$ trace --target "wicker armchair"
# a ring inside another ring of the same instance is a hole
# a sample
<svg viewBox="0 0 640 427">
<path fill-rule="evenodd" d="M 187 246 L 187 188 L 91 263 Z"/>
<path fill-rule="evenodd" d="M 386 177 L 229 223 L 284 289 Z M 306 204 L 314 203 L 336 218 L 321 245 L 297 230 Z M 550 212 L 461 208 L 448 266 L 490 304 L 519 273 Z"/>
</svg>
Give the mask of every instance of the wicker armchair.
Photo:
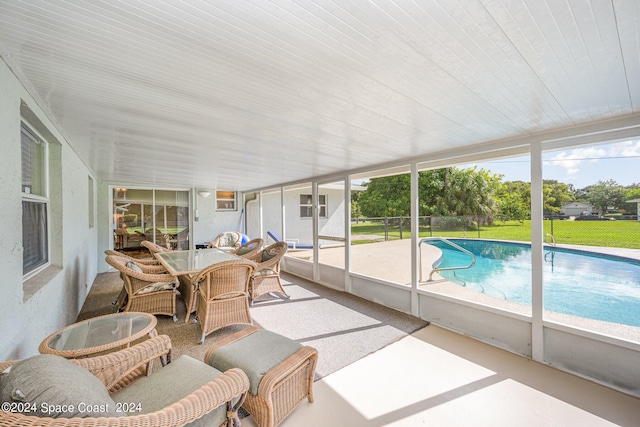
<svg viewBox="0 0 640 427">
<path fill-rule="evenodd" d="M 225 231 L 227 232 L 220 233 L 213 241 L 209 243 L 208 247 L 215 247 L 225 251 L 236 251 L 241 246 L 242 238 L 242 234 L 238 232 L 234 231 Z"/>
<path fill-rule="evenodd" d="M 127 262 L 133 262 L 143 273 L 152 274 L 167 273 L 167 270 L 157 260 L 133 258 L 120 252 L 108 249 L 103 252 L 107 255 L 111 255 L 126 258 Z M 112 305 L 116 306 L 120 309 L 126 303 L 127 297 L 127 290 L 124 285 L 116 300 L 112 301 Z M 122 273 L 121 274 L 121 278 L 126 281 Z"/>
<path fill-rule="evenodd" d="M 259 238 L 255 238 L 243 244 L 239 248 L 232 252 L 233 254 L 249 259 L 253 259 L 257 254 L 261 250 L 264 243 L 263 239 Z"/>
<path fill-rule="evenodd" d="M 181 275 L 177 277 L 179 281 L 178 289 L 184 301 L 185 301 L 186 309 L 185 323 L 188 323 L 191 313 L 196 312 L 196 304 L 197 306 L 195 295 L 196 284 L 193 280 L 195 276 Z M 255 256 L 262 248 L 263 240 L 259 238 L 257 238 L 248 242 L 241 246 L 236 250 L 231 253 L 249 259 Z"/>
<path fill-rule="evenodd" d="M 87 396 L 102 395 L 106 411 L 100 410 L 86 418 L 67 413 L 48 413 L 49 417 L 0 410 L 0 425 L 7 426 L 90 427 L 106 426 L 175 427 L 182 426 L 197 420 L 208 425 L 233 426 L 237 421 L 237 409 L 242 403 L 249 386 L 248 377 L 239 369 L 230 369 L 223 373 L 187 356 L 182 356 L 165 367 L 150 372 L 149 363 L 160 357 L 170 355 L 171 343 L 168 336 L 161 335 L 122 350 L 104 355 L 82 359 L 67 360 L 55 355 L 43 355 L 32 358 L 26 361 L 36 365 L 39 376 L 37 381 L 29 380 L 35 387 L 33 401 L 51 406 L 57 405 L 58 401 L 78 408 L 89 400 Z M 43 399 L 37 390 L 38 386 L 46 387 L 46 383 L 56 389 L 51 401 L 37 402 L 38 398 Z M 0 391 L 6 387 L 10 391 L 21 380 L 14 378 L 0 377 Z M 12 372 L 18 371 L 18 361 L 0 362 L 0 373 L 13 366 Z M 199 378 L 189 381 L 184 381 L 185 368 L 198 371 Z M 123 408 L 135 401 L 140 405 L 132 412 L 113 412 L 117 407 Z M 72 383 L 72 387 L 64 387 L 59 382 L 61 377 Z M 82 388 L 79 383 L 92 385 Z M 181 382 L 186 382 L 181 387 L 175 384 Z M 158 403 L 158 393 L 163 403 Z M 61 369 L 54 371 L 51 365 Z M 174 388 L 182 388 L 172 394 Z M 59 415 L 68 417 L 54 418 Z M 160 404 L 160 408 L 152 408 Z"/>
<path fill-rule="evenodd" d="M 277 242 L 268 246 L 254 256 L 253 261 L 257 263 L 256 270 L 251 280 L 249 291 L 250 303 L 252 306 L 254 301 L 265 294 L 278 293 L 281 297 L 289 299 L 289 295 L 284 291 L 280 278 L 280 261 L 287 251 L 288 247 L 286 242 Z"/>
<path fill-rule="evenodd" d="M 248 288 L 250 279 L 255 269 L 255 263 L 249 260 L 231 260 L 214 264 L 202 270 L 192 281 L 197 284 L 197 304 L 196 313 L 201 326 L 202 334 L 200 343 L 204 344 L 205 336 L 216 330 L 230 325 L 241 324 L 251 325 L 252 321 L 249 310 L 248 299 Z"/>
<path fill-rule="evenodd" d="M 152 314 L 173 316 L 173 320 L 177 322 L 176 307 L 175 278 L 169 274 L 163 273 L 145 273 L 141 267 L 121 256 L 107 255 L 106 262 L 113 267 L 119 270 L 124 281 L 124 288 L 126 292 L 126 297 L 124 302 L 118 307 L 120 311 L 133 311 L 144 312 Z"/>
</svg>

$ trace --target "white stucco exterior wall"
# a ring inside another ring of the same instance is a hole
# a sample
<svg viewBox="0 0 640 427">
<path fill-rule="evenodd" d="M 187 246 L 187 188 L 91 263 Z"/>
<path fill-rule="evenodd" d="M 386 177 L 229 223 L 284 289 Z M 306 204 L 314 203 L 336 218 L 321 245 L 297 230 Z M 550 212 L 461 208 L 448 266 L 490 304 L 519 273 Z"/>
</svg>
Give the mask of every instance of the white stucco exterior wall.
<svg viewBox="0 0 640 427">
<path fill-rule="evenodd" d="M 286 229 L 283 233 L 281 222 L 281 192 L 263 193 L 262 205 L 263 209 L 263 235 L 260 237 L 259 224 L 259 199 L 253 200 L 247 204 L 247 233 L 251 238 L 262 237 L 266 243 L 272 243 L 271 239 L 267 239 L 267 231 L 275 231 L 281 238 L 295 239 L 302 244 L 311 244 L 313 240 L 313 227 L 312 218 L 301 218 L 300 213 L 300 195 L 311 194 L 311 188 L 286 190 L 284 194 Z M 320 187 L 319 194 L 326 196 L 327 210 L 327 218 L 319 218 L 319 235 L 344 237 L 344 191 L 341 189 Z"/>
<path fill-rule="evenodd" d="M 60 133 L 20 83 L 4 62 L 0 60 L 0 140 L 3 154 L 0 159 L 2 187 L 4 191 L 4 202 L 0 204 L 1 230 L 0 252 L 3 300 L 0 310 L 0 334 L 3 338 L 3 344 L 0 348 L 0 360 L 7 360 L 27 357 L 37 353 L 37 348 L 42 339 L 56 330 L 74 321 L 96 276 L 96 257 L 93 249 L 97 244 L 97 222 L 94 217 L 94 227 L 89 226 L 89 176 L 96 182 L 88 169 L 79 159 Z M 50 140 L 50 192 L 49 223 L 51 247 L 50 252 L 51 266 L 28 281 L 27 286 L 23 285 L 22 262 L 23 253 L 22 245 L 21 146 L 20 139 L 21 103 L 27 107 L 22 109 L 29 112 L 31 124 Z"/>
</svg>

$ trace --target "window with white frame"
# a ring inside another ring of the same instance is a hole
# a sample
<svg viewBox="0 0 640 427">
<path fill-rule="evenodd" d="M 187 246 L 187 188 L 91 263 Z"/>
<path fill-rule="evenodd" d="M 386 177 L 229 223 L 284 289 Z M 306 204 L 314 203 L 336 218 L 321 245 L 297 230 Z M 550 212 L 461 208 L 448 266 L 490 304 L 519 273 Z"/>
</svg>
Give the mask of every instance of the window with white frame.
<svg viewBox="0 0 640 427">
<path fill-rule="evenodd" d="M 225 191 L 221 190 L 216 192 L 216 209 L 219 211 L 236 211 L 236 196 L 237 198 L 236 192 L 232 191 Z"/>
<path fill-rule="evenodd" d="M 300 194 L 300 214 L 301 218 L 312 218 L 313 212 L 312 195 L 308 194 Z M 319 218 L 327 218 L 327 202 L 326 204 L 327 196 L 325 195 L 319 195 Z"/>
<path fill-rule="evenodd" d="M 49 248 L 48 223 L 49 201 L 47 173 L 48 155 L 48 147 L 45 141 L 33 129 L 23 122 L 21 126 L 21 165 L 22 187 L 22 223 L 23 245 L 23 272 L 25 276 L 35 271 L 49 262 Z"/>
</svg>

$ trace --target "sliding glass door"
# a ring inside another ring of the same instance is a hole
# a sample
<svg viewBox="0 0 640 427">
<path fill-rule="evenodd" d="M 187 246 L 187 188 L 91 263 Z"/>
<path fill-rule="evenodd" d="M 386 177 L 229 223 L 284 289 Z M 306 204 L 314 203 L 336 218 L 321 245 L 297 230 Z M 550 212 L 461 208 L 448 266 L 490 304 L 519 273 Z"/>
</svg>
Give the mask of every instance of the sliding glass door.
<svg viewBox="0 0 640 427">
<path fill-rule="evenodd" d="M 147 240 L 172 249 L 189 249 L 190 245 L 189 216 L 189 191 L 141 189 L 134 189 L 118 187 L 113 189 L 113 211 L 114 249 L 123 250 L 140 249 L 142 241 Z"/>
</svg>

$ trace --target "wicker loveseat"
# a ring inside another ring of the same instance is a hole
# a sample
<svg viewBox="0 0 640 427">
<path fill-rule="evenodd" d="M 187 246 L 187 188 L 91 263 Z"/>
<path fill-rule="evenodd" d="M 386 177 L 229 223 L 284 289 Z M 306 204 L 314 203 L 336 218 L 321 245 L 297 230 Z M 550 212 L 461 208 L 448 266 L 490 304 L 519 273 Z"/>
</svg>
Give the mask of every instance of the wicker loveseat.
<svg viewBox="0 0 640 427">
<path fill-rule="evenodd" d="M 0 413 L 0 426 L 117 426 L 174 427 L 187 425 L 194 426 L 232 426 L 237 419 L 236 410 L 243 401 L 250 384 L 245 373 L 238 369 L 232 369 L 223 373 L 195 359 L 184 356 L 146 376 L 148 364 L 160 356 L 169 354 L 171 347 L 169 337 L 162 335 L 125 349 L 105 355 L 82 359 L 69 360 L 53 355 L 39 355 L 25 360 L 0 363 L 0 397 L 3 403 Z"/>
</svg>

